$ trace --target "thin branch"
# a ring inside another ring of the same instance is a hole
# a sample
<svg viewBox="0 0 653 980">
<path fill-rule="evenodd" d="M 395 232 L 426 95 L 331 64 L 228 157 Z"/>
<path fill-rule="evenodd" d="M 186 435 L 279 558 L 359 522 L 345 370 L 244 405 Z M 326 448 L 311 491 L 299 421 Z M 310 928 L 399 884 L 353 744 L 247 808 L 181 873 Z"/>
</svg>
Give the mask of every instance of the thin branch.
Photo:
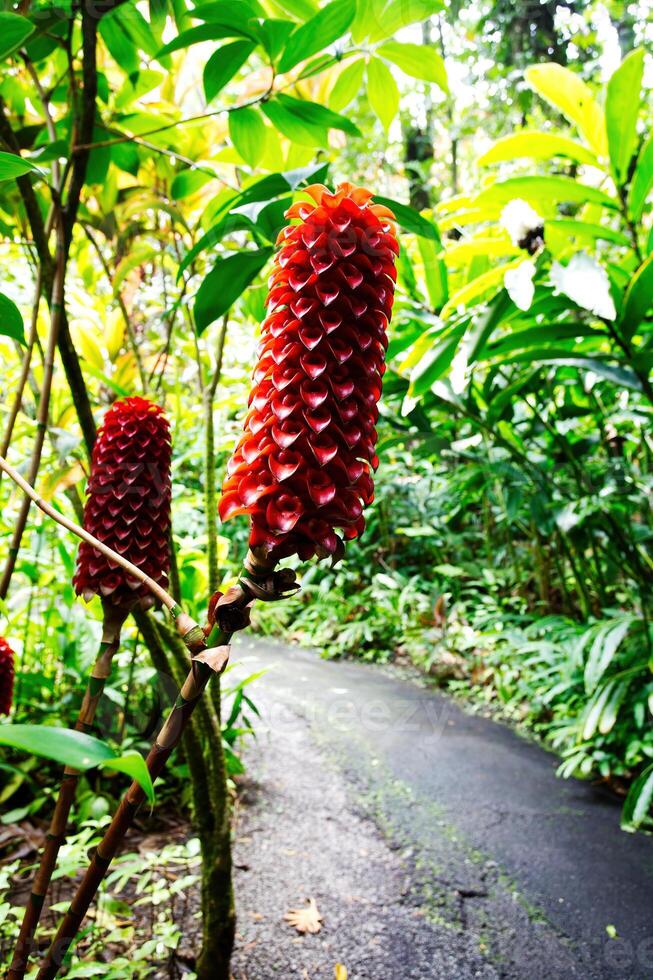
<svg viewBox="0 0 653 980">
<path fill-rule="evenodd" d="M 36 481 L 40 464 L 48 421 L 54 369 L 54 361 L 63 309 L 65 277 L 64 230 L 61 213 L 58 209 L 57 232 L 57 252 L 55 276 L 52 289 L 50 328 L 47 346 L 44 359 L 44 371 L 37 415 L 37 429 L 28 470 L 28 484 L 33 486 Z M 5 599 L 15 567 L 22 538 L 27 523 L 31 501 L 27 497 L 23 502 L 16 523 L 7 559 L 0 584 L 0 598 Z"/>
</svg>

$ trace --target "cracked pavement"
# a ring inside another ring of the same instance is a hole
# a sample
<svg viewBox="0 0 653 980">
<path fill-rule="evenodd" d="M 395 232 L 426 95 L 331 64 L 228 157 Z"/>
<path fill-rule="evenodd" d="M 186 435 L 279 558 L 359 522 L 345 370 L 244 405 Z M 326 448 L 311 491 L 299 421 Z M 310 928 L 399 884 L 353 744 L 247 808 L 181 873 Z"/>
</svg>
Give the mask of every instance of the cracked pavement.
<svg viewBox="0 0 653 980">
<path fill-rule="evenodd" d="M 251 638 L 236 644 L 229 681 L 268 667 L 268 672 L 249 690 L 262 715 L 246 754 L 248 775 L 237 820 L 235 853 L 238 936 L 233 965 L 234 980 L 269 980 L 273 977 L 333 980 L 336 962 L 346 966 L 350 980 L 466 980 L 473 977 L 530 980 L 653 977 L 653 842 L 647 836 L 624 834 L 619 827 L 619 806 L 586 783 L 556 779 L 556 758 L 497 722 L 467 714 L 446 696 L 372 665 L 321 660 L 314 652 Z M 284 912 L 301 905 L 312 896 L 325 920 L 320 934 L 302 937 L 283 921 Z"/>
</svg>

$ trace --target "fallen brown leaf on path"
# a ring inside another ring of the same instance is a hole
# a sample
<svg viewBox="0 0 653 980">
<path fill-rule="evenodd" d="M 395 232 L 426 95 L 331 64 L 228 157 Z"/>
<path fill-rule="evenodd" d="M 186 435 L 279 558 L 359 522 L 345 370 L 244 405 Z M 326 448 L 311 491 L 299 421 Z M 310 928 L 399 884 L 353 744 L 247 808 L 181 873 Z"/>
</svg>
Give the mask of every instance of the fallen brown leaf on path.
<svg viewBox="0 0 653 980">
<path fill-rule="evenodd" d="M 317 933 L 321 930 L 323 919 L 313 898 L 309 898 L 307 906 L 301 909 L 290 909 L 284 916 L 285 920 L 300 933 Z"/>
</svg>

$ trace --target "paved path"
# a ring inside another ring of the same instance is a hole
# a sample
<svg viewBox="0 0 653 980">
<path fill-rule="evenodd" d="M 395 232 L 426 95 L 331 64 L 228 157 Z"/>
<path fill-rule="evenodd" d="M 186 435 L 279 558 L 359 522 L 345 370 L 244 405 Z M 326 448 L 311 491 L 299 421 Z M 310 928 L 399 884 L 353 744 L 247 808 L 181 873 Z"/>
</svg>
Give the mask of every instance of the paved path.
<svg viewBox="0 0 653 980">
<path fill-rule="evenodd" d="M 311 652 L 272 643 L 242 640 L 233 653 L 239 664 L 227 680 L 269 666 L 269 672 L 250 689 L 262 715 L 256 742 L 248 749 L 249 785 L 238 822 L 236 851 L 239 936 L 233 971 L 236 980 L 333 979 L 336 962 L 345 964 L 351 980 L 465 980 L 472 977 L 529 980 L 621 978 L 653 978 L 653 839 L 619 831 L 619 807 L 585 783 L 555 778 L 556 758 L 497 723 L 468 715 L 446 697 L 362 663 L 324 661 Z M 283 912 L 312 895 L 325 918 L 320 934 L 301 938 L 283 922 Z"/>
</svg>

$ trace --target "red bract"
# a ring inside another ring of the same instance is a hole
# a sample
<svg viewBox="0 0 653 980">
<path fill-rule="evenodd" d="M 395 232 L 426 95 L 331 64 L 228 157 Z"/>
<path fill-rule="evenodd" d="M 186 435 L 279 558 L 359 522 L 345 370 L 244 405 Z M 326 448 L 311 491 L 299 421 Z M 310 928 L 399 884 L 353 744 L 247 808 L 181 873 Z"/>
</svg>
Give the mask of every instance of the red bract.
<svg viewBox="0 0 653 980">
<path fill-rule="evenodd" d="M 8 715 L 11 709 L 13 697 L 14 677 L 15 672 L 14 661 L 14 652 L 4 638 L 0 637 L 0 714 Z"/>
<path fill-rule="evenodd" d="M 373 500 L 372 471 L 379 465 L 375 450 L 378 408 L 387 343 L 386 330 L 393 303 L 398 247 L 387 207 L 371 204 L 372 192 L 343 183 L 334 194 L 319 184 L 307 189 L 315 203 L 303 201 L 290 207 L 286 216 L 300 222 L 285 228 L 278 237 L 281 245 L 269 283 L 268 306 L 244 431 L 229 464 L 219 508 L 223 521 L 243 512 L 251 516 L 250 544 L 278 558 L 297 553 L 301 559 L 341 555 L 345 545 L 335 529 L 341 529 L 345 539 L 356 538 L 364 529 L 363 507 Z"/>
<path fill-rule="evenodd" d="M 137 566 L 161 585 L 166 587 L 169 564 L 168 538 L 170 526 L 170 478 L 171 446 L 169 424 L 160 407 L 141 397 L 131 397 L 113 404 L 106 414 L 94 447 L 84 520 L 85 529 Z M 88 600 L 96 593 L 116 605 L 131 606 L 138 600 L 144 606 L 151 604 L 151 596 L 146 587 L 87 543 L 81 542 L 74 581 L 75 591 Z"/>
</svg>

